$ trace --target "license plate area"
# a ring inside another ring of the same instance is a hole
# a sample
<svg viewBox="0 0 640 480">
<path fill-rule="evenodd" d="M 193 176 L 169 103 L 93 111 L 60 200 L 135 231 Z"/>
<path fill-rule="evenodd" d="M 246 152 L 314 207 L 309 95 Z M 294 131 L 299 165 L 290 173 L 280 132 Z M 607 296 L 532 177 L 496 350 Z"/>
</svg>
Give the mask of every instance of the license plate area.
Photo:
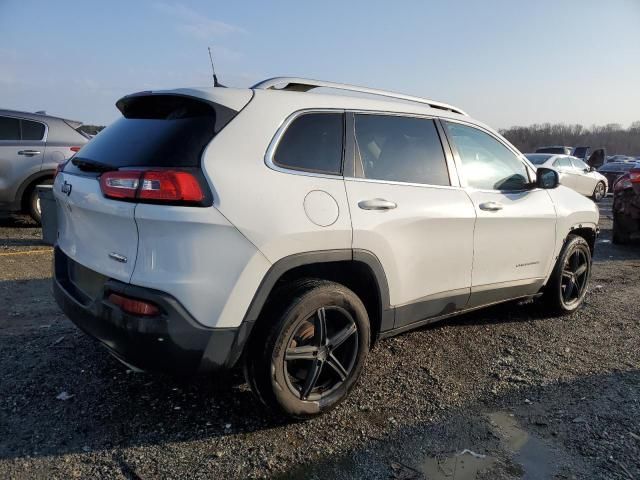
<svg viewBox="0 0 640 480">
<path fill-rule="evenodd" d="M 70 281 L 78 292 L 82 294 L 89 301 L 95 300 L 102 296 L 104 287 L 104 285 L 109 278 L 85 267 L 69 258 L 68 261 L 68 276 Z"/>
</svg>

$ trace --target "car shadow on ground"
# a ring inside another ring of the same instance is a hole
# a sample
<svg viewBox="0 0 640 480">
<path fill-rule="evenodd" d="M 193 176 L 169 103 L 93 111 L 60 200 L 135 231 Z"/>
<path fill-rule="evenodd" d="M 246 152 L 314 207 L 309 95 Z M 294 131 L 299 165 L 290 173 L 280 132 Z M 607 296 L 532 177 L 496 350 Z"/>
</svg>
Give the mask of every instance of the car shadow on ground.
<svg viewBox="0 0 640 480">
<path fill-rule="evenodd" d="M 217 438 L 276 428 L 290 423 L 287 419 L 269 412 L 256 401 L 239 371 L 210 378 L 181 378 L 132 372 L 110 356 L 106 350 L 75 328 L 58 309 L 48 292 L 50 279 L 0 282 L 0 290 L 3 300 L 22 297 L 21 293 L 36 292 L 37 296 L 32 302 L 16 302 L 12 308 L 0 313 L 0 361 L 3 371 L 0 387 L 0 430 L 4 439 L 0 444 L 0 458 L 55 455 L 111 448 Z M 539 309 L 529 306 L 500 305 L 446 321 L 447 327 L 529 321 L 541 318 Z M 440 328 L 440 323 L 425 328 Z"/>
</svg>

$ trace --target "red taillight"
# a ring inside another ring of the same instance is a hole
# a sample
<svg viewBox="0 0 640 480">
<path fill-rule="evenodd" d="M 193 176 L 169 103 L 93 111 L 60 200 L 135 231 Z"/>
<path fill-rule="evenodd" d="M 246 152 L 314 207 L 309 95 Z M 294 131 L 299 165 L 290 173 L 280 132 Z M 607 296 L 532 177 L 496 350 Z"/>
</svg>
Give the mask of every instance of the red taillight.
<svg viewBox="0 0 640 480">
<path fill-rule="evenodd" d="M 104 196 L 109 198 L 118 199 L 135 199 L 142 174 L 142 171 L 114 171 L 103 173 L 100 178 L 100 185 Z"/>
<path fill-rule="evenodd" d="M 72 152 L 76 153 L 83 147 L 77 146 L 71 146 L 73 147 L 69 147 Z"/>
<path fill-rule="evenodd" d="M 156 316 L 160 314 L 160 309 L 152 303 L 141 300 L 128 297 L 118 294 L 113 293 L 108 296 L 108 301 L 120 307 L 125 312 L 139 316 Z"/>
<path fill-rule="evenodd" d="M 640 168 L 634 168 L 630 170 L 629 174 L 629 178 L 632 184 L 633 183 L 640 183 Z"/>
<path fill-rule="evenodd" d="M 628 188 L 632 188 L 632 185 L 629 174 L 625 174 L 625 175 L 617 179 L 614 185 L 614 192 L 619 192 Z"/>
<path fill-rule="evenodd" d="M 173 170 L 148 170 L 144 171 L 117 171 L 103 173 L 100 179 L 101 188 L 105 197 L 117 199 L 137 199 L 141 201 L 172 203 L 198 203 L 203 201 L 205 196 L 196 176 L 189 172 Z"/>
</svg>

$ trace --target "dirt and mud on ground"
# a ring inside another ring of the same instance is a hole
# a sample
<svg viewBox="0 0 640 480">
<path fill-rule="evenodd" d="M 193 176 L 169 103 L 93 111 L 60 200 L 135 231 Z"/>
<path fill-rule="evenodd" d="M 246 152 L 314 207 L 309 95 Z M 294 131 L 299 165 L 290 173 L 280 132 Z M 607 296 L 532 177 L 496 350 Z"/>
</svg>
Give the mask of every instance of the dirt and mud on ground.
<svg viewBox="0 0 640 480">
<path fill-rule="evenodd" d="M 640 479 L 640 245 L 618 247 L 611 244 L 610 198 L 600 205 L 603 214 L 591 288 L 583 309 L 565 318 L 547 318 L 533 305 L 502 305 L 379 342 L 368 360 L 362 380 L 347 401 L 330 414 L 306 423 L 289 423 L 266 412 L 256 403 L 240 376 L 189 383 L 166 377 L 130 372 L 61 315 L 50 294 L 51 249 L 39 243 L 39 230 L 20 216 L 0 222 L 0 478 L 282 478 L 462 479 L 573 478 Z"/>
</svg>

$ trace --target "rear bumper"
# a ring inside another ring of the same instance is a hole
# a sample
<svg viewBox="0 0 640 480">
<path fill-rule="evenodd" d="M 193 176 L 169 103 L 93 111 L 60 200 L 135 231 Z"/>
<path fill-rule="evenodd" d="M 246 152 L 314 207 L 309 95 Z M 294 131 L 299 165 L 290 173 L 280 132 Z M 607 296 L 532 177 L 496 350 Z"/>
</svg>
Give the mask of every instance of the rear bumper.
<svg viewBox="0 0 640 480">
<path fill-rule="evenodd" d="M 135 286 L 104 277 L 94 272 L 88 271 L 95 275 L 91 287 L 92 294 L 88 294 L 72 281 L 69 268 L 73 262 L 59 248 L 55 248 L 54 259 L 53 290 L 56 301 L 65 314 L 83 331 L 103 344 L 117 357 L 129 365 L 144 370 L 187 375 L 229 368 L 233 367 L 241 355 L 245 337 L 243 328 L 216 329 L 204 327 L 196 322 L 177 300 L 164 292 Z M 117 293 L 153 302 L 160 307 L 162 313 L 155 317 L 139 317 L 124 312 L 117 306 L 107 300 L 109 293 Z"/>
</svg>

